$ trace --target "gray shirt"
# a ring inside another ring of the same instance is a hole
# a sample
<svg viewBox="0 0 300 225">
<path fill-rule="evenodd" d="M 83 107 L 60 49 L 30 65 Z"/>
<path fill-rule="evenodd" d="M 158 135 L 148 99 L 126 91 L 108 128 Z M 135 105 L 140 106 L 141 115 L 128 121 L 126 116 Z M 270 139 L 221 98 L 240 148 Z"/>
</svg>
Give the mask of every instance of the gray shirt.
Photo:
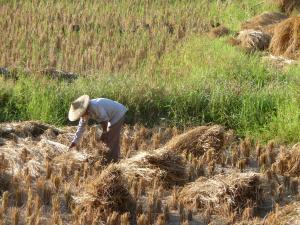
<svg viewBox="0 0 300 225">
<path fill-rule="evenodd" d="M 117 123 L 120 119 L 124 117 L 125 114 L 128 110 L 125 106 L 115 101 L 109 99 L 103 98 L 98 98 L 96 99 L 91 99 L 88 106 L 89 118 L 91 118 L 99 122 L 107 121 L 108 123 L 108 127 L 109 127 Z M 80 118 L 79 124 L 76 132 L 72 142 L 76 144 L 79 142 L 82 137 L 89 119 L 84 120 L 83 118 Z"/>
</svg>

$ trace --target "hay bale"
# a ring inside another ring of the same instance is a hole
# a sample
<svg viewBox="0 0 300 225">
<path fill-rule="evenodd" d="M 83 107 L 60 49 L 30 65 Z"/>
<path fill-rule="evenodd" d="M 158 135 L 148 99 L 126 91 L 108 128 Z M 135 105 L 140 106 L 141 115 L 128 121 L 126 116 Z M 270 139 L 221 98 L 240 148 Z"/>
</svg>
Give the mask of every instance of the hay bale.
<svg viewBox="0 0 300 225">
<path fill-rule="evenodd" d="M 166 187 L 170 187 L 174 185 L 181 185 L 186 183 L 187 181 L 186 165 L 182 156 L 168 150 L 164 149 L 158 149 L 152 152 L 141 152 L 134 156 L 128 159 L 123 160 L 117 165 L 128 180 L 131 180 L 135 178 L 142 178 L 145 182 L 151 183 L 157 177 Z"/>
<path fill-rule="evenodd" d="M 270 35 L 273 36 L 275 23 L 276 24 L 288 18 L 285 14 L 276 12 L 266 12 L 254 17 L 248 20 L 241 24 L 241 30 L 249 30 L 249 29 L 261 31 Z"/>
<path fill-rule="evenodd" d="M 299 59 L 300 57 L 300 17 L 298 16 L 296 17 L 292 17 L 276 25 L 274 35 L 271 41 L 270 45 L 270 49 L 272 53 L 276 56 L 283 56 L 292 59 Z"/>
<path fill-rule="evenodd" d="M 202 177 L 191 183 L 183 188 L 179 194 L 179 200 L 183 202 L 186 206 L 195 206 L 196 199 L 198 207 L 203 209 L 212 206 L 216 212 L 221 209 L 221 203 L 227 204 L 235 211 L 240 212 L 246 205 L 248 201 L 256 202 L 258 198 L 258 193 L 260 181 L 258 173 L 251 172 L 245 173 L 232 172 L 232 173 L 224 175 L 217 175 L 209 179 L 204 177 Z"/>
<path fill-rule="evenodd" d="M 250 29 L 248 30 L 244 30 L 240 31 L 237 37 L 237 39 L 241 48 L 245 49 L 248 52 L 253 52 L 259 50 L 261 51 L 267 49 L 269 46 L 271 38 L 271 36 L 264 32 Z"/>
<path fill-rule="evenodd" d="M 88 207 L 97 208 L 101 213 L 108 210 L 111 212 L 115 211 L 120 213 L 131 212 L 135 211 L 136 203 L 129 191 L 129 187 L 121 171 L 116 165 L 112 164 L 105 169 L 104 169 L 98 177 L 92 177 L 85 188 L 87 193 L 83 194 L 83 198 L 80 202 L 80 197 L 76 198 L 77 202 L 81 203 L 84 207 Z"/>
<path fill-rule="evenodd" d="M 186 153 L 191 154 L 197 157 L 202 156 L 206 152 L 211 149 L 215 151 L 216 155 L 217 155 L 227 146 L 231 139 L 233 139 L 233 134 L 225 131 L 224 127 L 217 125 L 212 126 L 201 126 L 193 129 L 172 139 L 167 143 L 165 148 L 171 151 L 179 153 Z"/>
<path fill-rule="evenodd" d="M 213 28 L 210 32 L 210 36 L 214 38 L 217 38 L 228 35 L 230 32 L 230 31 L 227 27 L 223 26 L 219 26 L 215 28 Z"/>
<path fill-rule="evenodd" d="M 275 1 L 279 7 L 281 11 L 285 13 L 290 14 L 295 10 L 299 10 L 300 8 L 300 4 L 299 0 L 275 0 Z"/>
</svg>

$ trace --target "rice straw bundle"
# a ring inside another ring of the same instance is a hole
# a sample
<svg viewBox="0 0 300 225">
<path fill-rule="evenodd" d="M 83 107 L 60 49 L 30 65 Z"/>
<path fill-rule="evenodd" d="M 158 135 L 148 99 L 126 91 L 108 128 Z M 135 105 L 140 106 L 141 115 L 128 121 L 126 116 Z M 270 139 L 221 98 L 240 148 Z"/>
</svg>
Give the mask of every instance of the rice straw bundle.
<svg viewBox="0 0 300 225">
<path fill-rule="evenodd" d="M 54 134 L 58 135 L 61 131 L 51 126 L 35 121 L 26 121 L 28 122 L 12 123 L 4 123 L 0 124 L 0 136 L 4 138 L 9 138 L 13 135 L 24 138 L 27 137 L 31 137 L 36 138 L 43 134 L 46 130 L 50 129 L 52 130 Z"/>
<path fill-rule="evenodd" d="M 239 43 L 240 47 L 244 49 L 248 52 L 253 52 L 259 50 L 264 50 L 268 48 L 270 43 L 271 37 L 271 36 L 264 32 L 251 29 L 247 29 L 249 30 L 244 30 L 240 31 L 238 37 L 237 36 L 237 40 Z"/>
<path fill-rule="evenodd" d="M 109 210 L 110 212 L 115 211 L 120 213 L 129 212 L 135 209 L 136 204 L 134 200 L 129 191 L 128 185 L 122 174 L 122 172 L 116 165 L 112 164 L 101 172 L 100 176 L 91 178 L 90 182 L 87 182 L 88 184 L 86 188 L 89 197 L 85 197 L 81 203 L 85 206 L 91 206 L 100 210 L 100 211 Z"/>
<path fill-rule="evenodd" d="M 159 178 L 165 186 L 179 185 L 183 184 L 187 182 L 186 169 L 184 162 L 183 157 L 173 152 L 169 151 L 165 149 L 158 149 L 152 152 L 141 152 L 134 156 L 130 158 L 123 160 L 117 165 L 127 179 L 142 178 L 144 181 L 149 182 L 153 181 L 155 178 Z"/>
<path fill-rule="evenodd" d="M 260 185 L 259 176 L 257 173 L 247 172 L 249 173 L 242 173 L 232 172 L 231 174 L 223 175 L 216 175 L 210 179 L 202 177 L 195 181 L 184 187 L 179 194 L 179 200 L 185 204 L 191 206 L 195 204 L 196 198 L 198 202 L 197 205 L 201 208 L 206 208 L 212 205 L 216 211 L 220 210 L 220 203 L 225 203 L 229 204 L 232 209 L 240 213 L 242 209 L 246 206 L 247 202 L 250 201 L 256 202 L 258 195 L 259 183 Z"/>
<path fill-rule="evenodd" d="M 241 30 L 247 30 L 251 29 L 261 31 L 270 35 L 273 36 L 274 30 L 274 26 L 278 23 L 288 18 L 285 14 L 276 12 L 265 12 L 246 21 L 241 25 Z"/>
<path fill-rule="evenodd" d="M 171 151 L 179 153 L 186 153 L 191 154 L 197 157 L 201 156 L 207 151 L 213 149 L 217 156 L 226 146 L 228 141 L 225 139 L 232 139 L 233 134 L 231 137 L 227 137 L 228 132 L 225 132 L 225 129 L 221 126 L 216 125 L 212 126 L 201 126 L 193 129 L 172 139 L 167 143 L 165 148 Z"/>
<path fill-rule="evenodd" d="M 300 7 L 300 2 L 297 0 L 275 0 L 275 1 L 278 5 L 282 12 L 284 12 L 288 14 L 291 14 L 295 9 L 299 9 Z"/>
<path fill-rule="evenodd" d="M 277 56 L 280 55 L 293 59 L 299 59 L 300 57 L 300 16 L 295 16 L 297 17 L 292 17 L 276 25 L 274 32 L 274 35 L 271 41 L 270 46 L 271 53 Z"/>
</svg>

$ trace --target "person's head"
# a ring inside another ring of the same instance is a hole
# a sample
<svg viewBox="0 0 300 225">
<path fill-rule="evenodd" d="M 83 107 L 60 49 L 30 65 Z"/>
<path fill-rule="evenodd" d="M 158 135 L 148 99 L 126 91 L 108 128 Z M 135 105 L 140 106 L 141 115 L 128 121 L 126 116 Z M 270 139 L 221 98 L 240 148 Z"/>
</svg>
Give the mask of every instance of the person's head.
<svg viewBox="0 0 300 225">
<path fill-rule="evenodd" d="M 88 115 L 89 95 L 83 95 L 71 103 L 70 109 L 69 112 L 68 117 L 70 121 L 75 121 L 79 119 L 81 117 L 87 117 Z"/>
</svg>

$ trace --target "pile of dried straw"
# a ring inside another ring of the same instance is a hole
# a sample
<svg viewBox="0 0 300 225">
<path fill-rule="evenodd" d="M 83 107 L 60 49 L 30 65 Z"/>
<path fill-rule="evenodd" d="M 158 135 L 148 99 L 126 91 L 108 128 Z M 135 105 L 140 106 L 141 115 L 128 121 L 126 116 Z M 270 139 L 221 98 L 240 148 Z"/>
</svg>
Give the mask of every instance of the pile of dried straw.
<svg viewBox="0 0 300 225">
<path fill-rule="evenodd" d="M 60 134 L 62 132 L 61 131 L 55 128 L 45 124 L 39 122 L 33 121 L 26 121 L 28 122 L 16 123 L 4 123 L 0 124 L 0 137 L 5 138 L 20 138 L 31 137 L 35 138 L 40 136 L 40 135 L 44 134 L 45 131 L 50 130 L 56 135 Z"/>
<path fill-rule="evenodd" d="M 112 212 L 114 211 L 123 213 L 124 212 L 131 212 L 135 209 L 136 205 L 135 201 L 131 195 L 129 191 L 129 187 L 126 181 L 123 176 L 122 172 L 116 165 L 112 164 L 101 172 L 100 176 L 91 178 L 86 188 L 89 197 L 85 197 L 80 201 L 83 206 L 91 206 L 98 209 L 103 212 Z"/>
<path fill-rule="evenodd" d="M 121 170 L 125 177 L 129 180 L 136 178 L 140 178 L 147 182 L 152 182 L 157 177 L 166 187 L 170 187 L 174 185 L 181 185 L 187 182 L 186 166 L 184 160 L 182 156 L 170 151 L 163 149 L 158 149 L 152 152 L 141 152 L 134 156 L 130 158 L 122 160 L 119 164 L 115 165 Z"/>
<path fill-rule="evenodd" d="M 268 34 L 272 36 L 274 31 L 274 25 L 288 18 L 286 15 L 281 13 L 275 12 L 269 13 L 271 12 L 266 12 L 262 14 L 254 17 L 244 22 L 241 26 L 242 30 L 247 30 L 251 29 L 261 31 Z"/>
<path fill-rule="evenodd" d="M 219 203 L 224 203 L 228 204 L 234 210 L 238 212 L 246 207 L 249 201 L 256 202 L 258 197 L 258 193 L 260 181 L 258 173 L 242 173 L 232 172 L 231 174 L 225 175 L 217 175 L 209 179 L 204 177 L 202 177 L 186 186 L 182 190 L 179 194 L 179 200 L 183 202 L 184 205 L 193 206 L 197 208 L 206 208 L 212 206 L 216 211 L 220 210 L 221 204 Z"/>
<path fill-rule="evenodd" d="M 270 48 L 272 54 L 276 55 L 280 55 L 293 59 L 299 59 L 300 57 L 300 17 L 298 16 L 296 17 L 292 17 L 276 25 L 274 32 L 274 35 L 271 41 Z"/>
<path fill-rule="evenodd" d="M 284 12 L 290 14 L 295 10 L 293 9 L 298 9 L 299 11 L 300 7 L 300 3 L 299 0 L 275 0 L 276 4 L 277 3 L 283 13 Z"/>
<path fill-rule="evenodd" d="M 252 29 L 247 29 L 249 30 L 244 30 L 240 31 L 236 39 L 240 47 L 244 49 L 248 52 L 253 52 L 259 50 L 264 50 L 268 48 L 270 43 L 271 37 L 270 35 L 261 31 L 254 30 Z"/>
<path fill-rule="evenodd" d="M 195 156 L 202 156 L 206 151 L 210 150 L 214 150 L 217 155 L 222 152 L 233 138 L 232 132 L 226 132 L 223 126 L 215 125 L 213 126 L 201 126 L 193 129 L 172 139 L 167 143 L 165 148 L 171 151 L 179 153 L 185 153 L 192 154 Z"/>
</svg>

